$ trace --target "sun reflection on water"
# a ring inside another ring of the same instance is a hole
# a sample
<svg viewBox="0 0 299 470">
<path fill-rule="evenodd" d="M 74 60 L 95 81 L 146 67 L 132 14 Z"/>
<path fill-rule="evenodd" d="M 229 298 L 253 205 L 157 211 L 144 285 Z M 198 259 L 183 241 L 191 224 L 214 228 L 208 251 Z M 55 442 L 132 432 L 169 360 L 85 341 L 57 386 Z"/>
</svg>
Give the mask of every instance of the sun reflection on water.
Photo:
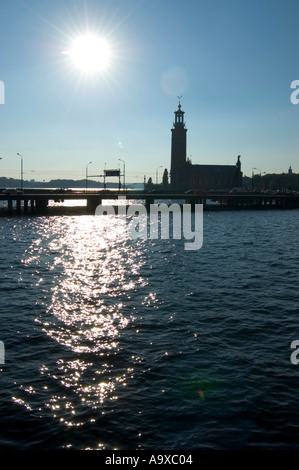
<svg viewBox="0 0 299 470">
<path fill-rule="evenodd" d="M 128 381 L 134 377 L 134 359 L 129 356 L 126 360 L 122 354 L 122 330 L 128 329 L 135 318 L 136 312 L 128 300 L 134 291 L 146 284 L 140 273 L 140 268 L 145 262 L 136 242 L 128 239 L 123 227 L 117 224 L 117 219 L 109 216 L 97 217 L 82 216 L 77 218 L 67 217 L 53 218 L 50 223 L 52 232 L 50 236 L 45 222 L 44 233 L 39 233 L 26 254 L 25 265 L 43 265 L 45 271 L 54 270 L 51 287 L 43 287 L 51 300 L 45 303 L 45 309 L 36 319 L 44 334 L 61 348 L 60 358 L 54 362 L 44 363 L 40 369 L 40 374 L 47 379 L 45 407 L 50 413 L 68 428 L 85 424 L 79 412 L 80 407 L 99 409 L 103 415 L 106 399 L 109 403 L 118 400 L 118 391 L 120 387 L 126 387 Z M 62 389 L 62 393 L 56 393 L 57 385 L 53 388 L 53 381 Z M 44 272 L 41 288 L 47 276 Z"/>
</svg>

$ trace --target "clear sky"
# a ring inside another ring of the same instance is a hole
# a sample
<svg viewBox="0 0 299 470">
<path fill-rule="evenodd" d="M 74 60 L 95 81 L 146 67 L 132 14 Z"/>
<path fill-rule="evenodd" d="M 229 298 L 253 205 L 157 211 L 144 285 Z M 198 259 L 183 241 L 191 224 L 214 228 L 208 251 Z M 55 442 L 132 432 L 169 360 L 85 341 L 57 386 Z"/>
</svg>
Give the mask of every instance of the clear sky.
<svg viewBox="0 0 299 470">
<path fill-rule="evenodd" d="M 125 161 L 127 182 L 143 182 L 143 175 L 155 177 L 157 167 L 161 177 L 164 168 L 170 168 L 171 129 L 180 94 L 187 125 L 187 153 L 193 163 L 212 164 L 234 164 L 240 153 L 243 172 L 251 177 L 252 167 L 264 172 L 286 172 L 291 164 L 293 172 L 299 172 L 299 106 L 291 103 L 291 82 L 299 79 L 299 0 L 22 0 L 0 0 L 0 80 L 5 84 L 5 103 L 0 105 L 0 175 L 18 178 L 20 173 L 20 153 L 23 157 L 25 179 L 48 180 L 55 178 L 84 179 L 87 162 L 89 174 L 100 174 L 104 167 L 116 168 Z M 106 40 L 110 53 L 107 67 L 97 73 L 88 74 L 74 66 L 69 53 L 75 38 L 87 33 L 96 35 Z"/>
</svg>

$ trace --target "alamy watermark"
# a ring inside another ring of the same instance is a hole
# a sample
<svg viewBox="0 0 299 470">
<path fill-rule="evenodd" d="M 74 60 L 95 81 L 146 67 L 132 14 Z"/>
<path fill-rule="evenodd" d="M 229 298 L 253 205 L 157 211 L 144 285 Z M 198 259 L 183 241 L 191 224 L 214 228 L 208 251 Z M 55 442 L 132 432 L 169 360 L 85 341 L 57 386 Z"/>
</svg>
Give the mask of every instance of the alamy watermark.
<svg viewBox="0 0 299 470">
<path fill-rule="evenodd" d="M 3 364 L 5 364 L 5 349 L 4 344 L 1 340 L 0 343 L 0 365 Z"/>
<path fill-rule="evenodd" d="M 172 234 L 172 239 L 181 239 L 182 235 L 185 240 L 184 247 L 185 250 L 198 250 L 202 247 L 203 241 L 203 204 L 194 204 L 193 208 L 190 204 L 182 204 L 174 203 L 169 205 L 164 203 L 156 204 L 150 204 L 149 208 L 149 212 L 144 204 L 132 204 L 126 205 L 126 196 L 119 196 L 118 199 L 120 203 L 117 207 L 117 214 L 113 205 L 98 205 L 94 215 L 116 215 L 118 223 L 125 227 L 127 235 L 132 239 L 170 239 Z"/>
<path fill-rule="evenodd" d="M 291 89 L 295 89 L 291 94 L 290 98 L 291 102 L 291 103 L 295 105 L 299 103 L 299 96 L 298 98 L 299 92 L 299 80 L 293 80 L 291 84 Z"/>
<path fill-rule="evenodd" d="M 294 349 L 290 357 L 291 362 L 293 365 L 297 365 L 299 362 L 299 357 L 298 359 L 299 351 L 299 341 L 297 340 L 293 340 L 291 344 L 291 349 Z"/>
<path fill-rule="evenodd" d="M 4 82 L 0 80 L 0 104 L 5 104 L 5 87 Z"/>
</svg>

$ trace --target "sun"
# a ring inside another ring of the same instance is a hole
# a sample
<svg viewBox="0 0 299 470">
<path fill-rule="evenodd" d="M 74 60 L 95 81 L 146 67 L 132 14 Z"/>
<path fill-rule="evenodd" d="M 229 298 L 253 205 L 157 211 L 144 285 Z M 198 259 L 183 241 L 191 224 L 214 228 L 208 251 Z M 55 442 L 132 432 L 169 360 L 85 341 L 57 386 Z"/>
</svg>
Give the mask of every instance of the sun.
<svg viewBox="0 0 299 470">
<path fill-rule="evenodd" d="M 75 38 L 69 51 L 65 51 L 65 53 L 69 54 L 71 60 L 74 66 L 84 74 L 92 74 L 106 70 L 109 64 L 110 54 L 110 49 L 105 39 L 93 34 L 86 34 Z"/>
</svg>

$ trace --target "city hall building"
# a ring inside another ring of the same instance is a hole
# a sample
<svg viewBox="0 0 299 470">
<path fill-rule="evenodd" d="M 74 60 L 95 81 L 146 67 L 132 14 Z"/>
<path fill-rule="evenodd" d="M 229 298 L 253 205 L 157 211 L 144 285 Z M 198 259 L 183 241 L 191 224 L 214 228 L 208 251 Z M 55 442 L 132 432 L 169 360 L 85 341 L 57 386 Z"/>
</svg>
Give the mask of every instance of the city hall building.
<svg viewBox="0 0 299 470">
<path fill-rule="evenodd" d="M 178 108 L 175 112 L 175 120 L 173 124 L 171 144 L 171 164 L 170 177 L 172 189 L 181 191 L 192 190 L 202 190 L 206 191 L 213 190 L 230 190 L 235 187 L 242 187 L 242 177 L 240 157 L 239 155 L 235 165 L 208 165 L 192 164 L 186 155 L 187 133 L 184 120 L 184 113 L 179 102 Z"/>
</svg>

